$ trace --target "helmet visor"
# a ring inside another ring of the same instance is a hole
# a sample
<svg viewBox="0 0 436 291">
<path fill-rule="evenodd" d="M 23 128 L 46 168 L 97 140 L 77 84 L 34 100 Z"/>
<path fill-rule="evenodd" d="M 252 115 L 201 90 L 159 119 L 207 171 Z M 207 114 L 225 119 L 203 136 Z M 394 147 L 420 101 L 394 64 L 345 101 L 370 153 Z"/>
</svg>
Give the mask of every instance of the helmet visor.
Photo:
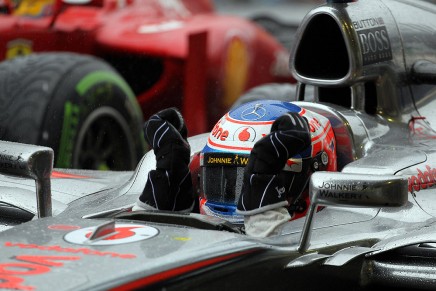
<svg viewBox="0 0 436 291">
<path fill-rule="evenodd" d="M 248 155 L 221 153 L 204 153 L 201 159 L 201 170 L 200 181 L 202 193 L 208 201 L 211 201 L 234 205 L 237 204 L 239 197 L 242 191 L 244 169 L 248 161 Z"/>
</svg>

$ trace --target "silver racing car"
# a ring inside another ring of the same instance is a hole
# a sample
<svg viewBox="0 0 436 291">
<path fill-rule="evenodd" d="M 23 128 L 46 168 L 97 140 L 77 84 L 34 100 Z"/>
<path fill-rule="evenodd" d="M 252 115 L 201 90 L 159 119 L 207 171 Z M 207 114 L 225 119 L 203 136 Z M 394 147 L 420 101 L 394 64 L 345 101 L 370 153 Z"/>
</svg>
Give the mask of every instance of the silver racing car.
<svg viewBox="0 0 436 291">
<path fill-rule="evenodd" d="M 239 227 L 218 218 L 194 213 L 187 214 L 159 211 L 130 211 L 145 186 L 147 173 L 156 166 L 153 152 L 146 153 L 134 172 L 118 172 L 53 169 L 53 152 L 50 148 L 6 142 L 0 142 L 0 288 L 15 290 L 322 290 L 422 289 L 434 290 L 436 286 L 436 141 L 435 87 L 436 81 L 436 6 L 433 1 L 409 0 L 377 0 L 331 1 L 309 12 L 300 25 L 290 60 L 290 67 L 298 83 L 294 95 L 283 94 L 283 98 L 328 118 L 333 128 L 336 139 L 338 172 L 315 172 L 309 182 L 310 203 L 306 217 L 288 222 L 279 235 L 260 239 L 246 236 Z M 291 92 L 272 84 L 243 97 L 239 102 L 274 96 L 278 98 L 277 92 Z M 189 138 L 192 157 L 204 147 L 208 134 L 203 134 Z M 258 92 L 274 92 L 259 97 Z"/>
</svg>

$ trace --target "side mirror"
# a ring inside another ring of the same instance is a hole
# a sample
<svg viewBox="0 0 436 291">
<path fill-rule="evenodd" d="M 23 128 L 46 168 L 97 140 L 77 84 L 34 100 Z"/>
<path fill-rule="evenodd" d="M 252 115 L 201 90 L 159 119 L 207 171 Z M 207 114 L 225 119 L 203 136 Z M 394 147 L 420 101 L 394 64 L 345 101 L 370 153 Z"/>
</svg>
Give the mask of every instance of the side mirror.
<svg viewBox="0 0 436 291">
<path fill-rule="evenodd" d="M 4 141 L 0 141 L 0 173 L 2 174 L 34 179 L 36 184 L 37 203 L 38 213 L 38 217 L 43 217 L 52 216 L 51 185 L 50 177 L 53 169 L 53 160 L 54 154 L 51 148 Z"/>
<path fill-rule="evenodd" d="M 336 172 L 316 172 L 311 177 L 309 185 L 309 191 L 311 203 L 305 221 L 300 239 L 298 250 L 301 253 L 306 252 L 309 246 L 311 227 L 317 207 L 321 205 L 326 206 L 363 207 L 399 207 L 405 205 L 408 200 L 408 183 L 406 178 L 392 175 L 378 175 L 356 174 Z"/>
<path fill-rule="evenodd" d="M 63 0 L 62 2 L 66 4 L 75 5 L 83 5 L 87 4 L 91 2 L 91 0 Z"/>
</svg>

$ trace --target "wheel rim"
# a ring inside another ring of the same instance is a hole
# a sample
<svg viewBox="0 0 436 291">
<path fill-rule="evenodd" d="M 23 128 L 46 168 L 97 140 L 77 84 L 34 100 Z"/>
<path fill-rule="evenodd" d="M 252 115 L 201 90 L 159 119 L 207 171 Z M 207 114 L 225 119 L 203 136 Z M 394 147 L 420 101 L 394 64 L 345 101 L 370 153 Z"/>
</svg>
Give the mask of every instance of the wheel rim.
<svg viewBox="0 0 436 291">
<path fill-rule="evenodd" d="M 109 107 L 102 107 L 92 112 L 85 121 L 79 132 L 78 137 L 73 156 L 73 168 L 101 170 L 132 170 L 136 165 L 133 136 L 132 138 L 127 123 L 120 113 Z"/>
</svg>

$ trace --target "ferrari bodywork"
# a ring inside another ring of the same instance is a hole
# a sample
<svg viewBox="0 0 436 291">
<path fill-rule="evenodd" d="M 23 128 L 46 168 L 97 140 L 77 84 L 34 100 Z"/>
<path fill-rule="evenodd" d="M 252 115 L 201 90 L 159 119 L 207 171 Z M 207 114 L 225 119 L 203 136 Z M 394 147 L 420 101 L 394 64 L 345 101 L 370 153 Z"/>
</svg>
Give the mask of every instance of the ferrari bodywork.
<svg viewBox="0 0 436 291">
<path fill-rule="evenodd" d="M 295 102 L 300 106 L 317 112 L 329 118 L 337 140 L 338 172 L 317 172 L 312 175 L 309 186 L 311 202 L 306 217 L 288 222 L 280 235 L 262 239 L 251 238 L 243 234 L 241 229 L 216 218 L 202 215 L 144 211 L 130 212 L 131 207 L 144 188 L 147 173 L 156 166 L 153 152 L 146 153 L 134 172 L 117 173 L 92 171 L 52 171 L 52 151 L 48 148 L 1 142 L 1 191 L 3 230 L 0 234 L 1 253 L 0 258 L 0 287 L 23 290 L 52 289 L 53 284 L 60 284 L 66 290 L 184 289 L 209 290 L 237 289 L 300 290 L 331 289 L 354 290 L 393 289 L 418 290 L 435 288 L 436 201 L 434 197 L 435 169 L 434 115 L 431 111 L 436 72 L 434 54 L 436 47 L 431 37 L 434 32 L 434 5 L 427 1 L 385 0 L 361 0 L 347 3 L 329 3 L 313 10 L 306 16 L 299 31 L 291 60 L 291 68 L 300 85 Z M 207 138 L 207 133 L 189 138 L 193 157 L 202 149 Z M 304 88 L 309 85 L 314 87 L 315 101 L 305 101 Z M 30 199 L 35 188 L 37 200 Z M 318 212 L 319 206 L 327 206 Z M 26 195 L 27 199 L 16 200 Z"/>
<path fill-rule="evenodd" d="M 3 4 L 7 13 L 0 14 L 0 34 L 2 41 L 0 48 L 0 59 L 7 59 L 38 52 L 71 52 L 94 55 L 103 59 L 118 71 L 129 84 L 137 98 L 145 118 L 158 110 L 171 106 L 175 106 L 185 111 L 187 116 L 196 115 L 195 119 L 186 118 L 192 135 L 207 131 L 213 124 L 233 103 L 239 95 L 247 89 L 265 82 L 287 81 L 291 79 L 285 65 L 288 57 L 288 50 L 281 45 L 270 35 L 256 25 L 240 17 L 225 16 L 216 13 L 212 2 L 208 0 L 137 0 L 133 1 L 91 0 L 82 1 L 78 0 L 23 0 L 14 5 L 7 0 Z"/>
</svg>

